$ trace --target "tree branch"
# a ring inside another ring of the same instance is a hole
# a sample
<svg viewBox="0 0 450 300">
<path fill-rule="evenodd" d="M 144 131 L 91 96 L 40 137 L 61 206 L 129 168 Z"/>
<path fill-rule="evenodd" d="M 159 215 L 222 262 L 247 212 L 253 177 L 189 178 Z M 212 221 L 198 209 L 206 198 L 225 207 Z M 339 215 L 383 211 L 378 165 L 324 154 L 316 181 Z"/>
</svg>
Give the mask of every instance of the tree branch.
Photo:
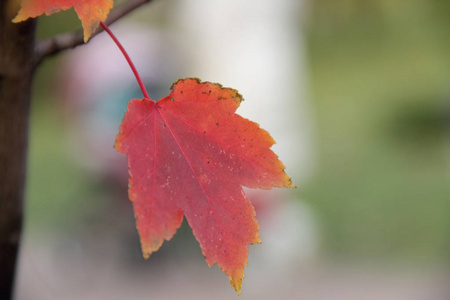
<svg viewBox="0 0 450 300">
<path fill-rule="evenodd" d="M 37 65 L 44 59 L 49 56 L 56 54 L 65 50 L 71 49 L 83 44 L 84 44 L 83 35 L 83 30 L 60 34 L 50 38 L 38 42 L 35 48 L 35 64 Z M 134 10 L 147 3 L 148 3 L 154 0 L 130 0 L 118 6 L 112 10 L 104 23 L 109 25 L 120 19 Z M 104 30 L 99 26 L 96 32 L 91 36 L 93 37 Z"/>
<path fill-rule="evenodd" d="M 8 300 L 12 299 L 17 260 L 22 228 L 24 191 L 25 185 L 28 136 L 29 114 L 31 99 L 31 84 L 34 73 L 33 63 L 36 20 L 32 19 L 17 24 L 10 22 L 19 9 L 18 2 L 14 0 L 0 0 L 0 7 L 0 299 Z"/>
</svg>

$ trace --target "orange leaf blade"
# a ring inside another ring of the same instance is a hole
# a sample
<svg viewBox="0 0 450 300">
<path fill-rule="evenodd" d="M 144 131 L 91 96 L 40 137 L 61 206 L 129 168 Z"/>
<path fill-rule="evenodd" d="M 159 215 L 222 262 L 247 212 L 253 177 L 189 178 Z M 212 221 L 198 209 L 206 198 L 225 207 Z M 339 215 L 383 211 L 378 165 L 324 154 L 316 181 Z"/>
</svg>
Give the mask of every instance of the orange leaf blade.
<svg viewBox="0 0 450 300">
<path fill-rule="evenodd" d="M 113 5 L 113 0 L 87 0 L 83 1 L 75 0 L 24 0 L 22 3 L 22 7 L 17 16 L 11 21 L 16 22 L 26 21 L 29 18 L 35 18 L 43 14 L 50 15 L 74 7 L 77 14 L 82 23 L 84 30 L 84 40 L 86 43 L 96 30 L 100 22 L 101 21 L 105 21 L 107 16 Z"/>
<path fill-rule="evenodd" d="M 37 1 L 35 0 L 24 0 L 22 3 L 22 7 L 18 13 L 18 14 L 12 21 L 16 23 L 24 21 L 30 18 L 35 18 L 43 14 L 50 15 L 54 13 L 60 12 L 62 10 L 67 10 L 73 6 L 73 1 L 61 0 L 54 0 L 56 1 L 46 0 Z"/>
<path fill-rule="evenodd" d="M 75 1 L 74 7 L 77 14 L 82 23 L 84 30 L 84 40 L 86 43 L 95 32 L 98 27 L 100 22 L 104 22 L 106 20 L 107 16 L 113 5 L 113 0 L 92 0 L 90 1 Z"/>
</svg>

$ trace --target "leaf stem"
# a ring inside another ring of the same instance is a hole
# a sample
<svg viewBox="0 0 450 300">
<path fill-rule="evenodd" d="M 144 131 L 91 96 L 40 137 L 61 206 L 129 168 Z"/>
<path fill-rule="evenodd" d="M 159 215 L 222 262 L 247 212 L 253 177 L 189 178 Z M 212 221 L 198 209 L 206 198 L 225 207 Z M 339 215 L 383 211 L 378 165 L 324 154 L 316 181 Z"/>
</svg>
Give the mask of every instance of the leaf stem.
<svg viewBox="0 0 450 300">
<path fill-rule="evenodd" d="M 107 26 L 102 22 L 100 22 L 101 27 L 106 31 L 113 40 L 120 50 L 128 63 L 136 78 L 144 96 L 144 98 L 151 100 L 150 96 L 149 96 L 141 78 L 138 72 L 129 56 L 124 48 L 115 36 Z"/>
</svg>

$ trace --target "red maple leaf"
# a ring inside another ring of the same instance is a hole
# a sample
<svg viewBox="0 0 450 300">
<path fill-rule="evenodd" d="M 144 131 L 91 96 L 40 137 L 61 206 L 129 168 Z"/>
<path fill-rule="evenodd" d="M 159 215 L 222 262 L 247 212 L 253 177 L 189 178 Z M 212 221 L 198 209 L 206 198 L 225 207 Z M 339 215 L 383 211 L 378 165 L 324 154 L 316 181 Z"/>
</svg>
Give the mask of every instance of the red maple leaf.
<svg viewBox="0 0 450 300">
<path fill-rule="evenodd" d="M 82 23 L 84 30 L 84 38 L 85 42 L 90 38 L 97 28 L 100 22 L 105 20 L 109 12 L 113 5 L 113 0 L 31 0 L 24 0 L 22 3 L 22 7 L 17 16 L 13 20 L 13 22 L 20 22 L 30 18 L 34 18 L 43 14 L 50 15 L 54 13 L 74 7 L 77 14 Z"/>
<path fill-rule="evenodd" d="M 260 243 L 254 208 L 243 192 L 241 185 L 253 188 L 294 187 L 289 177 L 284 171 L 284 165 L 270 149 L 274 142 L 270 135 L 257 124 L 234 113 L 243 99 L 235 90 L 208 82 L 201 83 L 198 79 L 186 79 L 175 82 L 168 96 L 156 102 L 146 98 L 131 100 L 116 139 L 115 147 L 119 152 L 127 154 L 129 169 L 129 197 L 133 203 L 143 254 L 146 258 L 159 249 L 165 240 L 170 240 L 181 224 L 184 214 L 200 246 L 209 266 L 215 263 L 228 275 L 231 284 L 239 294 L 248 254 L 248 244 Z"/>
</svg>

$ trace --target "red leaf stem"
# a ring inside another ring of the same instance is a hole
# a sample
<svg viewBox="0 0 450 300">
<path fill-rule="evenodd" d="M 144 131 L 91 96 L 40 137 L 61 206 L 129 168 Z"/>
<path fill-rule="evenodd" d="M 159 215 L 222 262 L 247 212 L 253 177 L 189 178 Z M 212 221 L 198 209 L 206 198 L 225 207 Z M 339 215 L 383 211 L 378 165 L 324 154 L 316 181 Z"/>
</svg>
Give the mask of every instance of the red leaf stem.
<svg viewBox="0 0 450 300">
<path fill-rule="evenodd" d="M 113 40 L 120 50 L 128 63 L 136 78 L 144 96 L 144 98 L 151 100 L 150 96 L 149 96 L 141 78 L 131 59 L 128 54 L 124 48 L 115 36 L 107 26 L 102 22 L 100 22 L 101 27 L 106 31 Z"/>
</svg>

